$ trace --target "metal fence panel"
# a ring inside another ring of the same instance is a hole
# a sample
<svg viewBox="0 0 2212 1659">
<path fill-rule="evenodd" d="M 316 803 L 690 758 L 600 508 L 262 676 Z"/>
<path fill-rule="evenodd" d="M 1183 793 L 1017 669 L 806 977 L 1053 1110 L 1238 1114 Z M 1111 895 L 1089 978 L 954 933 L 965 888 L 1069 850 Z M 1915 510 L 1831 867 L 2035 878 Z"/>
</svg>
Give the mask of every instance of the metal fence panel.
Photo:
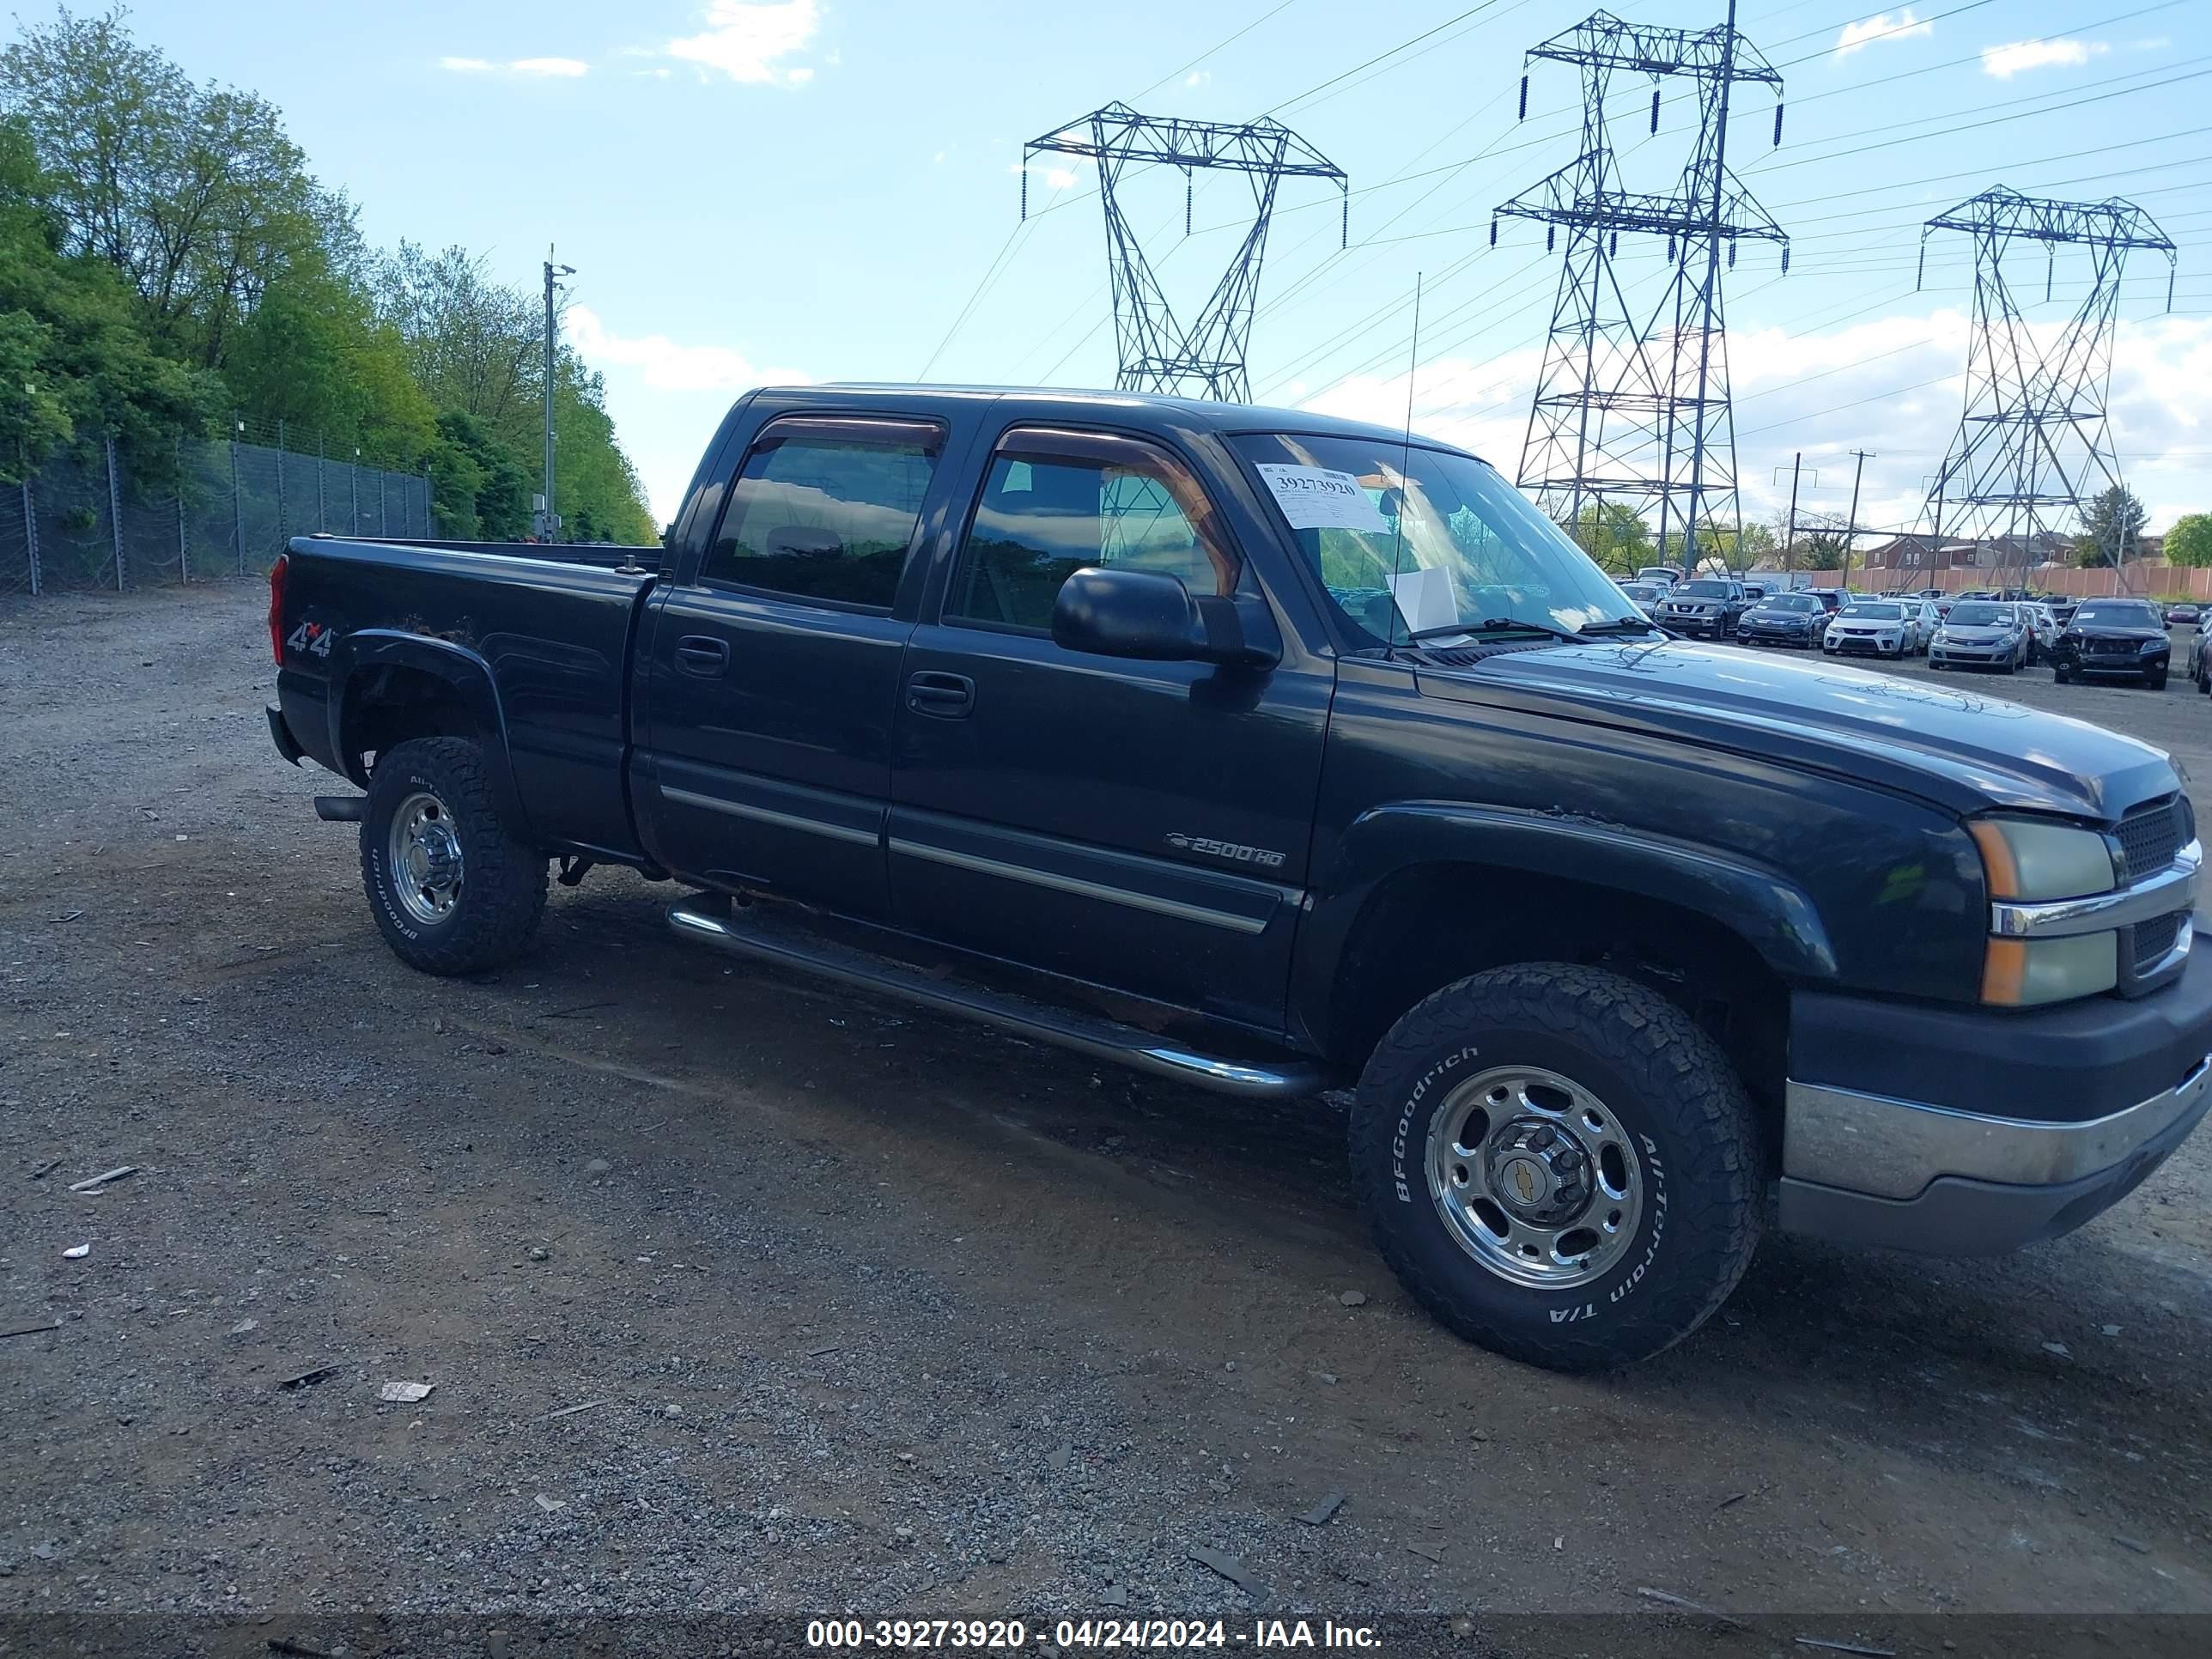
<svg viewBox="0 0 2212 1659">
<path fill-rule="evenodd" d="M 23 486 L 0 486 L 0 594 L 176 585 L 264 572 L 290 538 L 324 531 L 335 535 L 427 538 L 435 535 L 427 479 L 301 448 L 240 440 L 181 442 L 169 467 L 133 469 L 125 456 L 102 440 L 52 459 Z"/>
</svg>

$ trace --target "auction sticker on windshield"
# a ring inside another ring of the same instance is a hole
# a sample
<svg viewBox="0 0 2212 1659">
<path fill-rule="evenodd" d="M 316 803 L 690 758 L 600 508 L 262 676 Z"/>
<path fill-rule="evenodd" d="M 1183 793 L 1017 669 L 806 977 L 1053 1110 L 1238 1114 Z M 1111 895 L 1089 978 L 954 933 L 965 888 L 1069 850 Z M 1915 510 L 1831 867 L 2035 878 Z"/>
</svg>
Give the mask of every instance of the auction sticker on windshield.
<svg viewBox="0 0 2212 1659">
<path fill-rule="evenodd" d="M 1352 473 L 1310 466 L 1262 463 L 1256 466 L 1292 529 L 1334 528 L 1388 533 L 1388 526 L 1376 504 Z"/>
</svg>

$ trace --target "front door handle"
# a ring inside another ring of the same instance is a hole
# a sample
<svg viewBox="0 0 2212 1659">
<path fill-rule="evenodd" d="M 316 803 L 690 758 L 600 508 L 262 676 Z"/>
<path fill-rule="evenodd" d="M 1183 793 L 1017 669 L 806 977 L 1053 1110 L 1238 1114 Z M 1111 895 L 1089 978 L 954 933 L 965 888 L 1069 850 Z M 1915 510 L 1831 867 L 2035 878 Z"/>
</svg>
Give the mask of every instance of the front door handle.
<svg viewBox="0 0 2212 1659">
<path fill-rule="evenodd" d="M 726 670 L 730 657 L 729 647 L 726 641 L 713 636 L 690 635 L 679 638 L 675 647 L 675 662 L 678 671 L 700 678 L 720 678 Z"/>
<path fill-rule="evenodd" d="M 915 713 L 943 719 L 963 719 L 973 710 L 975 690 L 973 682 L 965 677 L 950 673 L 926 671 L 915 673 L 907 682 L 907 705 Z"/>
</svg>

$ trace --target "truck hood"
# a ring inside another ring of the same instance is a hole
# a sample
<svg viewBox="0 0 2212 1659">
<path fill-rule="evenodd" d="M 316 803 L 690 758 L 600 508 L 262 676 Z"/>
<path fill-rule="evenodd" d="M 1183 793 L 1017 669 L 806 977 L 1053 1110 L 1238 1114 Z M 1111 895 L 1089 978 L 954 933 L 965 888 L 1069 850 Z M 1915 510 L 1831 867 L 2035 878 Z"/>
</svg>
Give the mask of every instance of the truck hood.
<svg viewBox="0 0 2212 1659">
<path fill-rule="evenodd" d="M 2168 757 L 2156 748 L 2089 724 L 1966 690 L 1822 662 L 1797 661 L 1682 641 L 1651 644 L 1600 642 L 1501 653 L 1468 665 L 1422 666 L 1418 676 L 1425 696 L 1597 723 L 1832 772 L 1930 800 L 1963 814 L 1997 807 L 2107 820 L 2180 786 Z"/>
</svg>

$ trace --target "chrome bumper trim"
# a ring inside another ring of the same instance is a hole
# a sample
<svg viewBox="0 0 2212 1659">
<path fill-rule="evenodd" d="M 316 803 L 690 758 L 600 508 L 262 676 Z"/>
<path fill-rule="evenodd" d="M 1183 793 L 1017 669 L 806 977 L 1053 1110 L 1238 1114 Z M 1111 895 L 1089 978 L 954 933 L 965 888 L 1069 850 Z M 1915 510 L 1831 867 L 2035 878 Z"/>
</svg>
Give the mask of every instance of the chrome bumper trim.
<svg viewBox="0 0 2212 1659">
<path fill-rule="evenodd" d="M 2067 937 L 2122 927 L 2194 908 L 2196 884 L 2203 856 L 2201 842 L 2193 840 L 2180 849 L 2171 865 L 2158 873 L 2117 891 L 2076 898 L 2040 902 L 1997 902 L 1990 906 L 1990 933 L 1996 936 L 2012 938 Z"/>
<path fill-rule="evenodd" d="M 1888 1199 L 1914 1199 L 1936 1178 L 1954 1176 L 2017 1186 L 2056 1186 L 2108 1169 L 2201 1106 L 2212 1084 L 2212 1055 L 2206 1056 L 2172 1089 L 2129 1108 L 2084 1123 L 2057 1123 L 1990 1116 L 1793 1080 L 1786 1084 L 1784 1171 L 1790 1178 Z"/>
</svg>

